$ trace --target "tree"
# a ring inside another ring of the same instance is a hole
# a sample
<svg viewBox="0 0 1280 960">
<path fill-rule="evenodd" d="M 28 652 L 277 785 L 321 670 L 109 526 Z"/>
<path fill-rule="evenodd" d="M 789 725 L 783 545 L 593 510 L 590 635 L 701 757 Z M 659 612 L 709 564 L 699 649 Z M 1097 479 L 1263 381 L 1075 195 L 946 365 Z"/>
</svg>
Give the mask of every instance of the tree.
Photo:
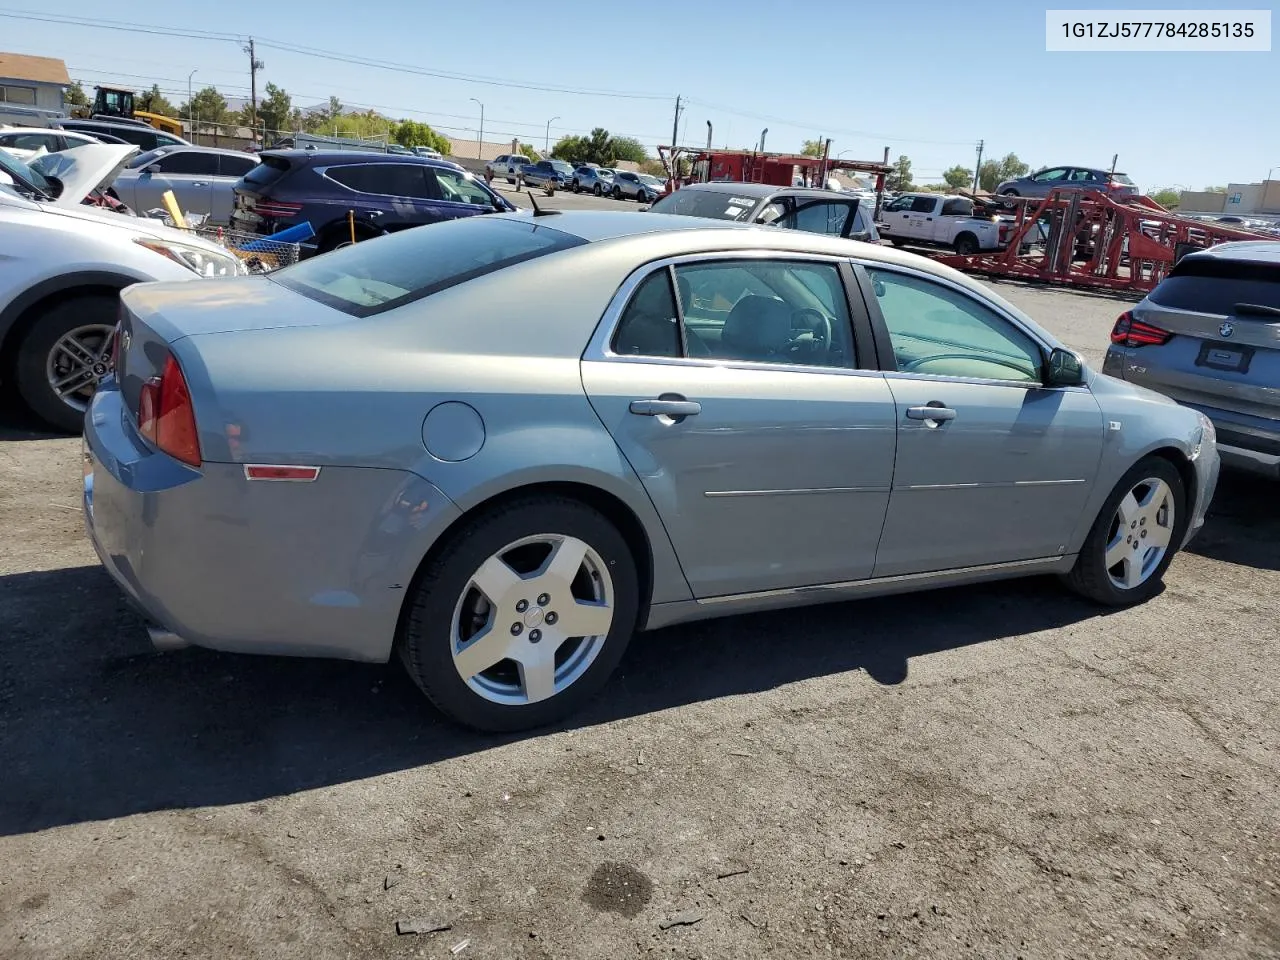
<svg viewBox="0 0 1280 960">
<path fill-rule="evenodd" d="M 886 176 L 885 185 L 886 189 L 896 192 L 913 190 L 913 184 L 911 178 L 911 160 L 906 156 L 901 154 L 893 166 L 893 170 Z"/>
<path fill-rule="evenodd" d="M 822 156 L 824 149 L 824 142 L 820 140 L 804 140 L 802 146 L 801 155 L 818 157 Z"/>
<path fill-rule="evenodd" d="M 214 87 L 208 86 L 198 91 L 189 102 L 182 105 L 181 109 L 182 115 L 193 118 L 202 123 L 222 123 L 227 121 L 230 116 L 226 99 Z"/>
<path fill-rule="evenodd" d="M 288 128 L 293 111 L 291 98 L 285 90 L 268 81 L 265 88 L 264 97 L 258 105 L 257 118 L 261 128 L 270 131 L 283 131 Z"/>
<path fill-rule="evenodd" d="M 325 113 L 328 120 L 333 121 L 344 113 L 344 106 L 336 96 L 330 95 Z"/>
<path fill-rule="evenodd" d="M 954 190 L 970 187 L 973 180 L 973 170 L 957 164 L 941 174 L 948 187 Z"/>
<path fill-rule="evenodd" d="M 1030 171 L 1029 165 L 1023 162 L 1013 153 L 1009 153 L 1002 159 L 985 161 L 982 165 L 979 176 L 979 185 L 982 190 L 989 192 L 993 192 L 1001 182 L 1023 176 Z"/>
<path fill-rule="evenodd" d="M 153 85 L 150 91 L 144 92 L 137 97 L 138 108 L 144 111 L 170 117 L 178 117 L 178 110 L 161 92 L 158 85 Z"/>
<path fill-rule="evenodd" d="M 604 166 L 612 166 L 618 158 L 615 143 L 606 129 L 597 126 L 588 136 L 569 135 L 562 137 L 551 151 L 551 156 L 576 164 L 594 163 Z"/>
<path fill-rule="evenodd" d="M 630 161 L 641 165 L 649 158 L 648 151 L 637 139 L 629 137 L 615 137 L 611 139 L 614 162 L 621 161 Z"/>
<path fill-rule="evenodd" d="M 443 154 L 449 153 L 451 146 L 449 139 L 435 131 L 428 125 L 414 120 L 402 120 L 395 127 L 392 134 L 394 141 L 406 147 L 426 146 Z"/>
<path fill-rule="evenodd" d="M 90 101 L 81 84 L 79 81 L 74 81 L 64 90 L 63 99 L 64 105 L 80 107 L 88 106 Z"/>
<path fill-rule="evenodd" d="M 1149 193 L 1148 196 L 1167 209 L 1173 209 L 1178 207 L 1180 200 L 1180 192 L 1176 189 L 1172 187 L 1166 187 L 1159 190 Z"/>
</svg>

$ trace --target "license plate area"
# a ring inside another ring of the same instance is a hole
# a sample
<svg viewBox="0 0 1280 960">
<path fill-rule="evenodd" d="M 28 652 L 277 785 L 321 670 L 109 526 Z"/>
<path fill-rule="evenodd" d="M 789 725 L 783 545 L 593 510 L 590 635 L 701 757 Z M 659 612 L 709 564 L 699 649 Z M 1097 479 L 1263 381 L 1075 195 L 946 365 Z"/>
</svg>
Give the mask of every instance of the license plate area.
<svg viewBox="0 0 1280 960">
<path fill-rule="evenodd" d="M 1195 365 L 1221 371 L 1237 373 L 1247 373 L 1254 354 L 1254 348 L 1220 341 L 1207 341 L 1201 346 Z"/>
</svg>

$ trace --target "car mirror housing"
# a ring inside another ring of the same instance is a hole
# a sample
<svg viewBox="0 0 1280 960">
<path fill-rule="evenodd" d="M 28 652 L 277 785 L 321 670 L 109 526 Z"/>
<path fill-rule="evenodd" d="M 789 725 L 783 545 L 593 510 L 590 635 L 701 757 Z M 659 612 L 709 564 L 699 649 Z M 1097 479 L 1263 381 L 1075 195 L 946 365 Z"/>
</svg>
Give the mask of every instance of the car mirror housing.
<svg viewBox="0 0 1280 960">
<path fill-rule="evenodd" d="M 1084 363 L 1080 356 L 1072 351 L 1059 347 L 1052 350 L 1048 359 L 1046 373 L 1046 385 L 1059 387 L 1072 386 L 1081 386 L 1084 382 Z"/>
</svg>

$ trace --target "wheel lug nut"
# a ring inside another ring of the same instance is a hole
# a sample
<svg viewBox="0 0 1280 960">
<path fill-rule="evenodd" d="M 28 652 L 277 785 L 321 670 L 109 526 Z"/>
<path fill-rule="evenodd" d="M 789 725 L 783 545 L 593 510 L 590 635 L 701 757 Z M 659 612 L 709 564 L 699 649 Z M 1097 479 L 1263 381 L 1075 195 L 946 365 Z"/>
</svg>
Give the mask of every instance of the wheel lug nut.
<svg viewBox="0 0 1280 960">
<path fill-rule="evenodd" d="M 545 623 L 548 625 L 554 625 L 558 619 L 558 615 L 554 612 L 548 612 L 545 617 Z"/>
<path fill-rule="evenodd" d="M 1145 526 L 1146 520 L 1145 516 L 1144 518 L 1141 518 L 1139 522 L 1141 526 Z"/>
<path fill-rule="evenodd" d="M 537 604 L 540 606 L 546 606 L 550 601 L 550 596 L 544 592 L 537 597 Z"/>
<path fill-rule="evenodd" d="M 529 641 L 536 644 L 540 641 L 542 636 L 541 631 L 537 629 L 530 630 Z"/>
<path fill-rule="evenodd" d="M 516 611 L 519 613 L 523 613 L 527 610 L 529 605 L 527 600 L 523 600 L 518 601 L 516 605 Z"/>
<path fill-rule="evenodd" d="M 517 622 L 511 625 L 511 633 L 513 636 L 517 636 L 521 634 L 523 630 L 523 625 Z"/>
</svg>

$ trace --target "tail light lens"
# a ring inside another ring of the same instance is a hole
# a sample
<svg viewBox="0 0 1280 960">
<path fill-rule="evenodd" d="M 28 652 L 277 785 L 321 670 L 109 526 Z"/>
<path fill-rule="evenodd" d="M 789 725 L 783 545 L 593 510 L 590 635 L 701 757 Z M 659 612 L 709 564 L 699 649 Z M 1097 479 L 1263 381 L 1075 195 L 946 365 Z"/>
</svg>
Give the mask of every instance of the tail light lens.
<svg viewBox="0 0 1280 960">
<path fill-rule="evenodd" d="M 1174 336 L 1171 332 L 1157 326 L 1134 319 L 1130 310 L 1120 315 L 1113 328 L 1110 338 L 1112 343 L 1129 347 L 1152 345 L 1164 345 Z"/>
<path fill-rule="evenodd" d="M 140 433 L 163 452 L 191 466 L 200 466 L 202 461 L 193 407 L 188 386 L 183 373 L 175 358 L 170 354 L 166 359 L 160 376 L 151 378 L 143 383 L 140 395 L 138 419 Z"/>
</svg>

